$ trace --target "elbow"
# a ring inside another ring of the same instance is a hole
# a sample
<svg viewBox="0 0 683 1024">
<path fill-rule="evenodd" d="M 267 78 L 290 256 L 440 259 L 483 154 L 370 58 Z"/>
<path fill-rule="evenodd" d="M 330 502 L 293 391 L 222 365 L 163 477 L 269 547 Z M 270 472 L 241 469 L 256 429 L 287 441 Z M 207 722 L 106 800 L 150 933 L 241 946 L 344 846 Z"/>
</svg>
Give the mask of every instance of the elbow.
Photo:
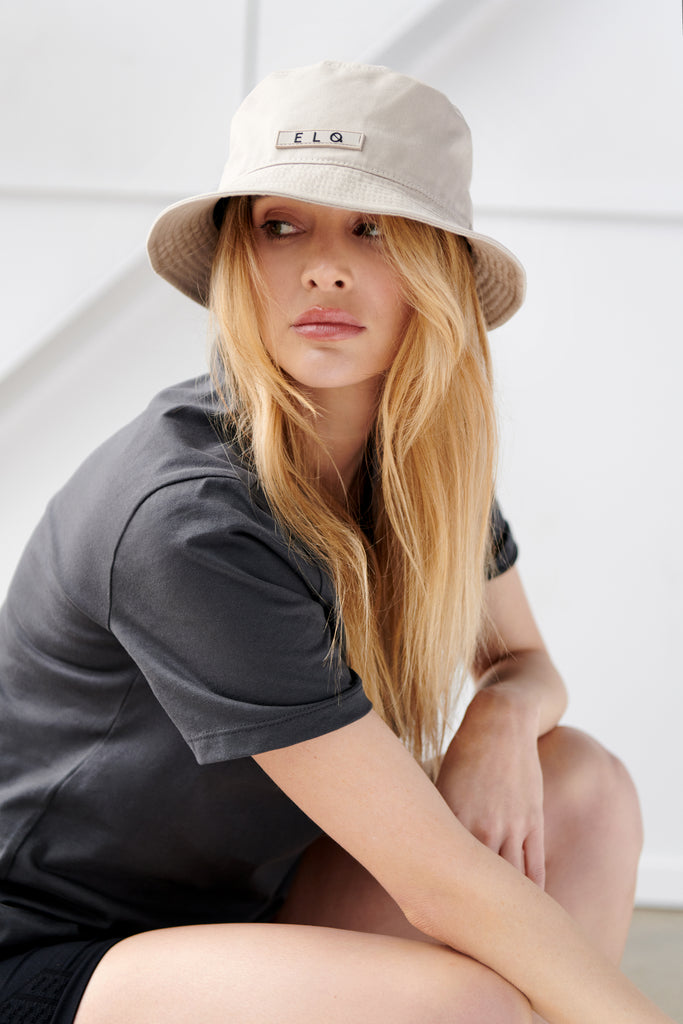
<svg viewBox="0 0 683 1024">
<path fill-rule="evenodd" d="M 545 650 L 538 657 L 538 670 L 542 675 L 548 688 L 547 721 L 545 731 L 558 724 L 566 712 L 569 704 L 569 693 L 563 678 Z"/>
<path fill-rule="evenodd" d="M 568 690 L 563 678 L 547 654 L 548 670 L 552 675 L 556 697 L 557 711 L 557 719 L 561 719 L 566 712 L 569 704 L 569 695 Z"/>
<path fill-rule="evenodd" d="M 409 924 L 415 929 L 429 938 L 439 942 L 444 942 L 443 937 L 438 934 L 439 930 L 437 918 L 429 904 L 429 900 L 416 898 L 418 899 L 401 900 L 400 906 Z"/>
<path fill-rule="evenodd" d="M 563 679 L 558 674 L 558 677 L 562 692 L 562 708 L 560 717 L 563 717 L 567 710 L 569 705 L 569 693 Z"/>
<path fill-rule="evenodd" d="M 444 928 L 445 922 L 453 917 L 445 912 L 443 891 L 440 895 L 434 893 L 430 894 L 423 889 L 419 892 L 413 892 L 401 895 L 397 901 L 408 923 L 415 929 L 430 939 L 441 944 L 453 946 L 453 936 L 452 931 L 449 927 Z"/>
</svg>

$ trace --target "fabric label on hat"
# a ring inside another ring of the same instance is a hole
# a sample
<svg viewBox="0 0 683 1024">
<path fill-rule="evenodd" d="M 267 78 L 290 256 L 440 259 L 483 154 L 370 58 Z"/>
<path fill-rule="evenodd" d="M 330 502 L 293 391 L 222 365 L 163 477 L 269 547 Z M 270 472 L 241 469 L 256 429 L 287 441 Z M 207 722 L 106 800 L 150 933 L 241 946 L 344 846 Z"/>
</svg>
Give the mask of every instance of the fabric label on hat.
<svg viewBox="0 0 683 1024">
<path fill-rule="evenodd" d="M 363 133 L 346 131 L 315 129 L 311 130 L 279 131 L 277 137 L 276 148 L 299 148 L 303 147 L 314 148 L 319 146 L 361 150 L 365 137 Z"/>
</svg>

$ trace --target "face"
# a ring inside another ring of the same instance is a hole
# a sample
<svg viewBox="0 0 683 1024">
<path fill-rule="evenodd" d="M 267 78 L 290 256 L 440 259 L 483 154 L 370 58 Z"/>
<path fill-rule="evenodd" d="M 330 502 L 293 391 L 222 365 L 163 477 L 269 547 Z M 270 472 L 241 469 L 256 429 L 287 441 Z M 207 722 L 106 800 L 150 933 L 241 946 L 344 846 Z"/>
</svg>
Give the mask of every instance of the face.
<svg viewBox="0 0 683 1024">
<path fill-rule="evenodd" d="M 379 380 L 392 363 L 408 319 L 409 308 L 401 296 L 397 276 L 383 257 L 378 231 L 368 215 L 276 197 L 260 197 L 253 200 L 252 215 L 256 247 L 267 288 L 265 346 L 279 366 L 308 390 L 360 387 Z"/>
</svg>

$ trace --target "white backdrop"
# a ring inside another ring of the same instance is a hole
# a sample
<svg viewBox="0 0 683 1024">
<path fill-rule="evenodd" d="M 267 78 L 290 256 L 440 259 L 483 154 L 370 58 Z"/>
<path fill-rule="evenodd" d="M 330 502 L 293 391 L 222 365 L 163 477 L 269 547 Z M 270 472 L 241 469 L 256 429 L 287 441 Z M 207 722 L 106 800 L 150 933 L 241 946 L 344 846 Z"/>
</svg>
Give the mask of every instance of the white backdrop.
<svg viewBox="0 0 683 1024">
<path fill-rule="evenodd" d="M 499 381 L 503 446 L 500 493 L 520 542 L 522 573 L 544 633 L 572 691 L 568 719 L 596 734 L 627 762 L 642 794 L 647 838 L 639 885 L 639 902 L 683 906 L 683 748 L 678 735 L 683 709 L 679 647 L 683 570 L 677 513 L 682 504 L 680 410 L 683 226 L 683 93 L 680 10 L 666 0 L 574 0 L 422 0 L 346 0 L 343 19 L 336 4 L 297 0 L 167 1 L 161 18 L 156 0 L 125 0 L 101 7 L 84 0 L 28 0 L 20 6 L 3 0 L 0 39 L 3 135 L 0 157 L 3 304 L 0 308 L 0 459 L 4 499 L 0 504 L 0 590 L 4 589 L 25 540 L 51 493 L 94 445 L 135 413 L 157 388 L 202 369 L 205 343 L 204 313 L 151 275 L 141 247 L 151 219 L 169 201 L 214 187 L 225 156 L 228 118 L 246 87 L 269 70 L 328 57 L 386 62 L 445 89 L 474 129 L 476 225 L 510 246 L 528 267 L 529 291 L 525 309 L 492 336 Z"/>
</svg>

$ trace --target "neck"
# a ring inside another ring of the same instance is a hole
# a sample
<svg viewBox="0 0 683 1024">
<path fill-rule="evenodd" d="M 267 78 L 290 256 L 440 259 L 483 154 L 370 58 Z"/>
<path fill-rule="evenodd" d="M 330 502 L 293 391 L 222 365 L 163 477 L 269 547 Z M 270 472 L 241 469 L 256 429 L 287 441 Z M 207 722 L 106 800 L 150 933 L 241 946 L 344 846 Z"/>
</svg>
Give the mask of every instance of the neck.
<svg viewBox="0 0 683 1024">
<path fill-rule="evenodd" d="M 377 380 L 371 380 L 360 387 L 332 389 L 318 389 L 314 392 L 308 390 L 307 395 L 316 406 L 315 429 L 323 444 L 323 449 L 316 454 L 319 459 L 319 474 L 321 483 L 336 499 L 345 504 L 363 458 L 367 440 L 375 418 L 377 405 Z"/>
</svg>

